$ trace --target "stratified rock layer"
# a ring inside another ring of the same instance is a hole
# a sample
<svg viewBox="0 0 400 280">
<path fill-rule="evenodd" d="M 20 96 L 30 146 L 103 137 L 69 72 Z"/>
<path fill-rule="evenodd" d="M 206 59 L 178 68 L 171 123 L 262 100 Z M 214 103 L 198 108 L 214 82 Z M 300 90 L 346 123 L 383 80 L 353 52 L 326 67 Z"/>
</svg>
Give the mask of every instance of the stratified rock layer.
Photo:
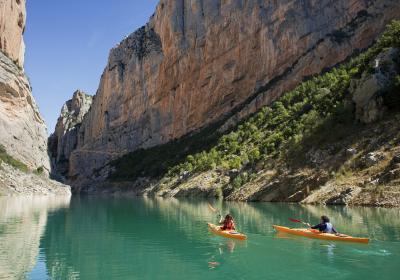
<svg viewBox="0 0 400 280">
<path fill-rule="evenodd" d="M 24 41 L 22 35 L 25 29 L 26 15 L 25 4 L 25 0 L 0 0 L 0 50 L 4 53 L 13 61 L 20 67 L 23 67 L 24 61 L 24 56 L 25 48 Z"/>
<path fill-rule="evenodd" d="M 68 171 L 68 159 L 71 153 L 76 147 L 78 139 L 78 132 L 84 117 L 89 110 L 92 103 L 92 96 L 88 95 L 78 89 L 73 95 L 72 99 L 68 100 L 63 106 L 56 125 L 55 131 L 49 138 L 49 152 L 53 165 L 53 172 L 55 176 L 60 175 L 64 176 Z"/>
<path fill-rule="evenodd" d="M 161 0 L 156 11 L 148 24 L 125 39 L 111 51 L 107 67 L 104 71 L 97 94 L 90 111 L 83 122 L 76 150 L 70 155 L 69 176 L 74 179 L 89 177 L 93 172 L 110 160 L 131 151 L 162 144 L 192 132 L 224 118 L 229 118 L 224 128 L 229 126 L 279 97 L 284 92 L 292 88 L 307 76 L 315 74 L 344 60 L 356 51 L 368 47 L 390 20 L 400 15 L 400 3 L 396 0 L 364 1 L 360 0 L 252 1 L 235 0 L 231 1 L 189 1 Z"/>
<path fill-rule="evenodd" d="M 31 89 L 28 80 L 23 71 L 20 70 L 10 59 L 0 52 L 0 142 L 11 156 L 23 162 L 33 169 L 40 167 L 44 167 L 48 172 L 50 168 L 49 159 L 47 153 L 47 131 L 46 126 L 41 116 L 31 93 Z"/>
</svg>

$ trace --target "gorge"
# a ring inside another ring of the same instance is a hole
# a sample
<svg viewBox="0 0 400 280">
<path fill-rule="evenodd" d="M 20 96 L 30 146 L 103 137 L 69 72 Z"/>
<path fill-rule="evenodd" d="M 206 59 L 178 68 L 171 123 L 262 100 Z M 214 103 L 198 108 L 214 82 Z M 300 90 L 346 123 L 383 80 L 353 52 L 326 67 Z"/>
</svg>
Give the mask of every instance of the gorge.
<svg viewBox="0 0 400 280">
<path fill-rule="evenodd" d="M 159 2 L 155 13 L 147 24 L 130 35 L 111 51 L 96 94 L 88 112 L 74 128 L 74 140 L 63 141 L 62 135 L 68 131 L 56 132 L 59 143 L 76 143 L 76 148 L 61 146 L 54 150 L 69 150 L 63 164 L 63 173 L 67 182 L 79 190 L 107 189 L 113 185 L 111 178 L 117 179 L 119 185 L 127 185 L 127 189 L 136 191 L 154 187 L 171 167 L 180 163 L 186 156 L 206 149 L 209 136 L 230 130 L 243 120 L 275 101 L 284 93 L 290 91 L 301 82 L 313 75 L 323 72 L 368 48 L 378 37 L 390 21 L 399 17 L 400 5 L 395 1 L 263 1 L 164 1 Z M 179 153 L 168 154 L 169 147 L 176 142 L 177 146 L 188 139 L 205 137 L 204 144 L 194 145 L 195 140 L 189 140 L 187 145 L 182 144 Z M 158 149 L 173 164 L 166 167 L 147 156 Z M 127 176 L 118 171 L 121 161 L 126 161 L 124 168 L 134 170 L 143 170 Z M 151 173 L 144 169 L 150 165 L 159 171 Z M 54 152 L 53 157 L 60 158 L 59 154 Z M 61 117 L 57 126 L 64 122 Z"/>
<path fill-rule="evenodd" d="M 0 178 L 7 188 L 28 180 L 44 186 L 49 173 L 56 180 L 70 185 L 77 192 L 152 194 L 167 196 L 206 196 L 237 200 L 288 201 L 398 205 L 398 181 L 396 119 L 397 97 L 391 92 L 397 92 L 398 62 L 397 23 L 387 24 L 400 17 L 399 1 L 331 1 L 183 1 L 161 0 L 147 24 L 125 38 L 111 50 L 97 91 L 93 98 L 78 89 L 62 108 L 54 133 L 47 139 L 46 127 L 32 96 L 29 82 L 23 70 L 24 45 L 22 36 L 25 26 L 25 1 L 4 1 L 1 8 L 8 21 L 2 17 L 1 32 L 1 92 L 0 123 L 2 130 L 0 141 L 4 164 Z M 392 143 L 383 150 L 379 145 L 366 144 L 374 141 L 372 130 L 385 129 L 379 144 L 392 137 Z M 357 199 L 367 189 L 377 190 L 388 186 L 383 195 Z M 333 126 L 330 131 L 341 136 L 340 140 L 320 130 L 330 122 Z M 359 141 L 353 140 L 354 132 L 364 136 Z M 385 29 L 388 39 L 378 39 Z M 384 197 L 395 192 L 390 202 Z M 305 155 L 293 155 L 296 149 Z M 308 138 L 314 141 L 309 145 L 304 142 Z M 347 183 L 339 183 L 339 176 Z M 299 159 L 295 163 L 287 159 Z"/>
</svg>

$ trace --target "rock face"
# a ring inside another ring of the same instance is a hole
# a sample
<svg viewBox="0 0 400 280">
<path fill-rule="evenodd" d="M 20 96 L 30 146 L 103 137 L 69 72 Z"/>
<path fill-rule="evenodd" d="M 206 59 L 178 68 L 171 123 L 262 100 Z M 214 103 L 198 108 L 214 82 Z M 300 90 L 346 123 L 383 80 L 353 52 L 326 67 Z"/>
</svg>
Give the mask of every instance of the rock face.
<svg viewBox="0 0 400 280">
<path fill-rule="evenodd" d="M 159 145 L 193 132 L 217 121 L 226 120 L 226 128 L 271 102 L 305 78 L 346 59 L 351 54 L 370 45 L 388 22 L 400 14 L 400 3 L 396 0 L 364 1 L 360 0 L 252 1 L 235 0 L 229 1 L 189 1 L 161 0 L 148 24 L 129 36 L 110 52 L 108 64 L 102 76 L 99 88 L 91 108 L 80 129 L 77 147 L 69 159 L 69 177 L 75 179 L 88 177 L 110 160 L 137 149 Z"/>
<path fill-rule="evenodd" d="M 49 172 L 50 166 L 47 151 L 47 130 L 44 122 L 41 116 L 31 93 L 31 88 L 28 80 L 24 73 L 6 56 L 0 52 L 0 143 L 4 145 L 10 155 L 20 160 L 33 169 L 43 167 Z"/>
<path fill-rule="evenodd" d="M 56 176 L 59 175 L 63 176 L 67 174 L 68 170 L 68 159 L 71 153 L 76 147 L 78 139 L 78 132 L 84 117 L 89 110 L 92 103 L 92 96 L 88 95 L 78 89 L 73 95 L 72 99 L 68 100 L 62 107 L 61 114 L 56 125 L 55 131 L 49 138 L 48 144 L 49 146 L 49 152 L 53 166 L 53 172 Z"/>
<path fill-rule="evenodd" d="M 20 67 L 23 67 L 24 61 L 24 54 L 25 48 L 24 41 L 22 35 L 25 29 L 26 15 L 25 4 L 25 0 L 0 0 L 0 50 L 10 58 L 14 63 Z"/>
</svg>

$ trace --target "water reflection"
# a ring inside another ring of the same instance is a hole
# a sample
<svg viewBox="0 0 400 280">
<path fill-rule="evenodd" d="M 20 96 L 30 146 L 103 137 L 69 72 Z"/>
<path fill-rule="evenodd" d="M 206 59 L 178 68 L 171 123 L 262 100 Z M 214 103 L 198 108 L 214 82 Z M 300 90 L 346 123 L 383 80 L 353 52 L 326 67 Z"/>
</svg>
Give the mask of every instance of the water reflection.
<svg viewBox="0 0 400 280">
<path fill-rule="evenodd" d="M 49 212 L 64 207 L 68 207 L 71 197 L 0 197 L 0 279 L 21 279 L 25 278 L 25 274 L 34 267 L 39 251 L 39 247 L 40 239 L 44 232 Z"/>
</svg>

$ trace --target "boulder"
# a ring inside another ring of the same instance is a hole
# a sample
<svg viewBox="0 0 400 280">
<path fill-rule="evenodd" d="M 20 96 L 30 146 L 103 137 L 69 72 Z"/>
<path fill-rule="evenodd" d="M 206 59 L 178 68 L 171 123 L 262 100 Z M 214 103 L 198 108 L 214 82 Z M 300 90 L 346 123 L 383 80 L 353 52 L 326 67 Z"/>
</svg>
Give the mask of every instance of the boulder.
<svg viewBox="0 0 400 280">
<path fill-rule="evenodd" d="M 376 152 L 371 152 L 361 158 L 361 164 L 362 166 L 367 168 L 373 166 L 377 164 L 384 159 L 385 159 L 385 156 L 380 153 Z"/>
<path fill-rule="evenodd" d="M 346 149 L 346 155 L 349 156 L 353 156 L 357 154 L 357 150 L 353 148 L 350 148 Z"/>
</svg>

